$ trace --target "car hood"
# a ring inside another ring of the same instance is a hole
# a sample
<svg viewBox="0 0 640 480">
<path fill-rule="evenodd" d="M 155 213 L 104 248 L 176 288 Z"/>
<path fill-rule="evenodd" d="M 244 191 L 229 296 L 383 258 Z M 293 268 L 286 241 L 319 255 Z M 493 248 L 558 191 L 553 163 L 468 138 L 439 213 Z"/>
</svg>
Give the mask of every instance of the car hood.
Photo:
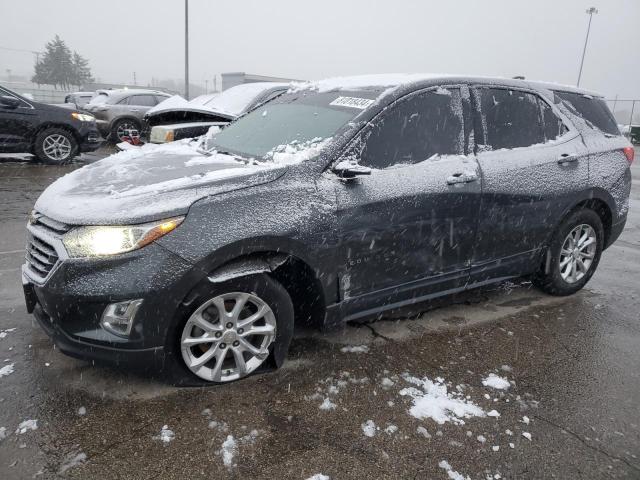
<svg viewBox="0 0 640 480">
<path fill-rule="evenodd" d="M 148 117 L 170 112 L 192 112 L 204 114 L 204 115 L 218 118 L 221 117 L 230 120 L 235 119 L 237 115 L 218 109 L 212 108 L 192 102 L 186 100 L 181 97 L 176 95 L 166 100 L 149 110 L 146 115 Z"/>
<path fill-rule="evenodd" d="M 36 202 L 35 210 L 56 220 L 73 225 L 102 225 L 135 224 L 185 214 L 194 202 L 204 197 L 273 181 L 283 175 L 287 169 L 286 165 L 240 161 L 233 156 L 220 154 L 205 155 L 196 149 L 197 141 L 179 141 L 164 145 L 147 144 L 142 147 L 121 152 L 79 169 L 60 178 L 47 188 Z"/>
</svg>

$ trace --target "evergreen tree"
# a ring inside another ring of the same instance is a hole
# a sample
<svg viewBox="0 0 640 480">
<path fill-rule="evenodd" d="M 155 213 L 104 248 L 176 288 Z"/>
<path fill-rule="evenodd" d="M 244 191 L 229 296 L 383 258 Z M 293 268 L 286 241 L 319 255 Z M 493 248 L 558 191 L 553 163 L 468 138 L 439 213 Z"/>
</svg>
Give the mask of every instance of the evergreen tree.
<svg viewBox="0 0 640 480">
<path fill-rule="evenodd" d="M 75 51 L 74 51 L 72 59 L 73 71 L 73 84 L 79 87 L 86 83 L 93 82 L 94 80 L 91 73 L 88 60 L 83 57 Z"/>
<path fill-rule="evenodd" d="M 54 39 L 46 44 L 45 51 L 40 60 L 36 62 L 34 75 L 32 78 L 33 83 L 51 85 L 67 89 L 74 85 L 79 86 L 88 81 L 92 81 L 90 69 L 88 65 L 88 61 L 76 52 L 71 53 L 71 51 L 64 41 L 57 34 Z"/>
</svg>

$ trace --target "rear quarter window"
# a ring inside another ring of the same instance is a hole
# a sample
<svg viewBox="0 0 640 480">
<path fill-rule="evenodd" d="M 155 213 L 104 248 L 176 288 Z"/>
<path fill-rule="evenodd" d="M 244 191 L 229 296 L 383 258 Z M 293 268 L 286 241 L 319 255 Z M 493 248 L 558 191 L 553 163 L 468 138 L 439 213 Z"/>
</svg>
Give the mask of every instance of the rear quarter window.
<svg viewBox="0 0 640 480">
<path fill-rule="evenodd" d="M 619 136 L 620 134 L 617 124 L 604 99 L 583 94 L 557 91 L 555 92 L 557 102 L 563 101 L 569 104 L 577 114 L 589 123 L 593 127 L 607 134 Z"/>
</svg>

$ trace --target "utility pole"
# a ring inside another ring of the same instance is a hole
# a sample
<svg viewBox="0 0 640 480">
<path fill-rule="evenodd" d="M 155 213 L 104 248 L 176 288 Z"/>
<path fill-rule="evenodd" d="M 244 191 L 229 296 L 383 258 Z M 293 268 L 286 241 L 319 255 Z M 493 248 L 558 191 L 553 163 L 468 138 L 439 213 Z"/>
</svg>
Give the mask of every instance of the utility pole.
<svg viewBox="0 0 640 480">
<path fill-rule="evenodd" d="M 589 14 L 589 18 L 588 27 L 585 40 L 580 67 L 578 78 L 576 86 L 579 87 L 582 73 L 583 67 L 587 46 L 593 14 L 597 14 L 598 10 L 594 7 L 591 7 L 585 11 Z"/>
<path fill-rule="evenodd" d="M 188 23 L 188 0 L 185 0 L 185 99 L 189 101 L 189 46 Z"/>
</svg>

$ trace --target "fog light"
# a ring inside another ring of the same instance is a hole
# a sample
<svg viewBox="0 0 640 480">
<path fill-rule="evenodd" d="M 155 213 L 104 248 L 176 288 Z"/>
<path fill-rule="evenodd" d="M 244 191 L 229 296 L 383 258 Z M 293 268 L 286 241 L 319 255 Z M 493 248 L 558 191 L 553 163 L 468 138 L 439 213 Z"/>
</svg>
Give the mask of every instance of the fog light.
<svg viewBox="0 0 640 480">
<path fill-rule="evenodd" d="M 101 319 L 100 324 L 106 331 L 122 337 L 128 337 L 131 331 L 136 313 L 143 300 L 141 299 L 127 301 L 109 304 L 104 311 Z"/>
</svg>

